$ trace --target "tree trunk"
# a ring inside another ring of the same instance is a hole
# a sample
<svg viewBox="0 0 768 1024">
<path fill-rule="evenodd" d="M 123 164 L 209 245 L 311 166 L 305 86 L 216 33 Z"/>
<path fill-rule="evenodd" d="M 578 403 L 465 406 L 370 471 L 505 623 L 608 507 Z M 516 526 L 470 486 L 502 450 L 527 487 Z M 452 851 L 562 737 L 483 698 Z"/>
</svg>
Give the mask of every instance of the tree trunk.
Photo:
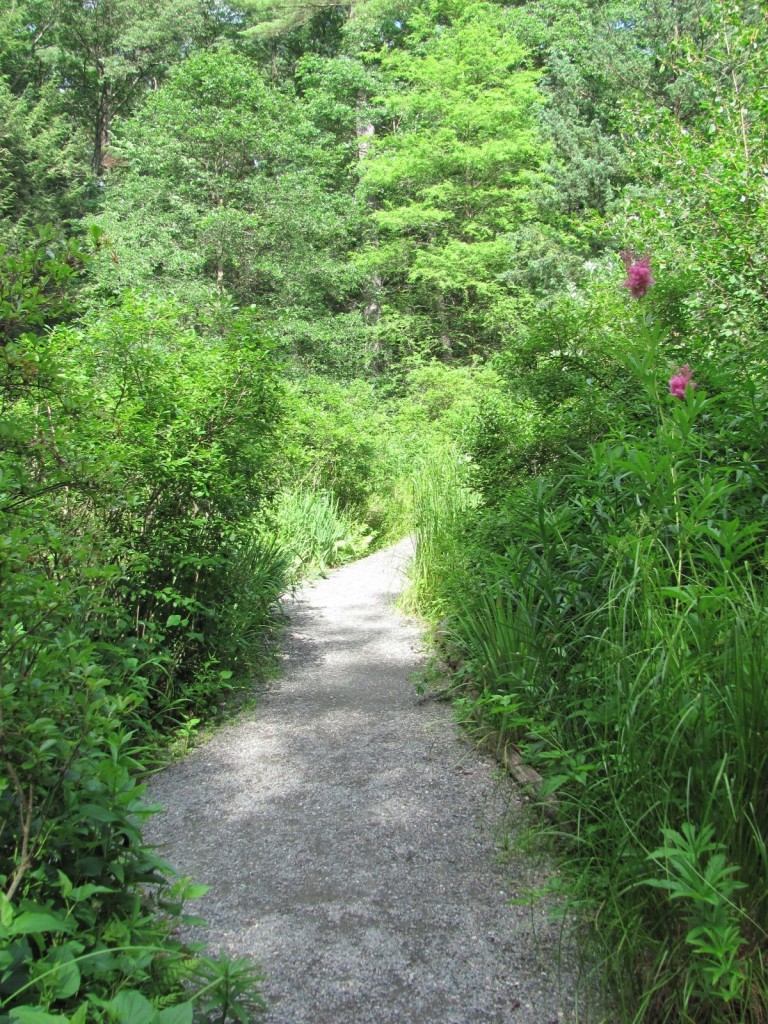
<svg viewBox="0 0 768 1024">
<path fill-rule="evenodd" d="M 93 169 L 96 176 L 101 178 L 104 168 L 104 163 L 110 139 L 111 106 L 108 86 L 104 85 L 100 93 L 96 117 L 94 140 Z"/>
</svg>

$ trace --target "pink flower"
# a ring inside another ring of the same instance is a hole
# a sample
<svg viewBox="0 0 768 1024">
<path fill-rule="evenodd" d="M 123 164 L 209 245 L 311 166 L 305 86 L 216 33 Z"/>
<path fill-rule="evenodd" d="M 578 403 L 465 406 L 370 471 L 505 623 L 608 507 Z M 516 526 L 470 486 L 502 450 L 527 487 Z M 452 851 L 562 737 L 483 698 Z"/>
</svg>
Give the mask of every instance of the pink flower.
<svg viewBox="0 0 768 1024">
<path fill-rule="evenodd" d="M 650 265 L 650 256 L 638 257 L 630 251 L 623 250 L 620 254 L 627 271 L 627 277 L 622 286 L 628 288 L 632 297 L 638 299 L 643 297 L 655 282 L 652 276 Z"/>
<path fill-rule="evenodd" d="M 674 375 L 669 378 L 669 390 L 671 395 L 684 400 L 687 387 L 696 388 L 696 382 L 692 380 L 692 372 L 688 364 L 686 364 L 678 369 Z"/>
</svg>

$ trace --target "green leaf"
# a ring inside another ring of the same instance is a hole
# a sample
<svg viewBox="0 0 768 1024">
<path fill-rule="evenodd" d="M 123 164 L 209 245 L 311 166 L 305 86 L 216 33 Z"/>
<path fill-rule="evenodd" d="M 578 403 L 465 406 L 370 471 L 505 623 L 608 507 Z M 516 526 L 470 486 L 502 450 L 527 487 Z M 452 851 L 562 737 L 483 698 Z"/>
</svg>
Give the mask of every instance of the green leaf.
<svg viewBox="0 0 768 1024">
<path fill-rule="evenodd" d="M 53 1015 L 34 1007 L 24 1006 L 14 1008 L 9 1011 L 11 1021 L 21 1024 L 71 1024 L 70 1019 L 60 1015 Z"/>
<path fill-rule="evenodd" d="M 109 808 L 98 804 L 89 803 L 80 805 L 79 813 L 82 818 L 104 823 L 110 823 L 122 820 L 121 815 L 117 814 Z"/>
<path fill-rule="evenodd" d="M 185 900 L 195 900 L 199 899 L 209 891 L 210 886 L 203 884 L 190 884 L 185 887 L 183 895 Z"/>
<path fill-rule="evenodd" d="M 90 883 L 86 883 L 71 890 L 70 899 L 78 902 L 88 900 L 94 895 L 115 892 L 115 889 L 107 886 Z"/>
<path fill-rule="evenodd" d="M 123 990 L 107 1004 L 107 1008 L 117 1024 L 154 1024 L 157 1016 L 155 1008 L 141 993 L 135 990 Z"/>
<path fill-rule="evenodd" d="M 62 896 L 66 899 L 71 895 L 73 888 L 73 884 L 66 874 L 58 869 L 57 874 Z"/>
<path fill-rule="evenodd" d="M 575 775 L 564 775 L 554 775 L 546 778 L 539 790 L 538 794 L 540 798 L 554 794 L 558 790 L 565 784 L 572 781 L 576 781 Z"/>
<path fill-rule="evenodd" d="M 157 1024 L 192 1024 L 193 1018 L 193 1005 L 190 1001 L 176 1006 L 167 1007 L 160 1012 L 157 1019 Z"/>
<path fill-rule="evenodd" d="M 10 926 L 13 918 L 13 906 L 4 893 L 0 892 L 0 926 L 6 928 Z"/>
<path fill-rule="evenodd" d="M 75 930 L 75 926 L 73 922 L 62 918 L 54 913 L 44 909 L 36 909 L 32 910 L 24 910 L 14 918 L 9 927 L 9 935 L 23 935 L 41 933 L 52 933 L 71 932 Z"/>
<path fill-rule="evenodd" d="M 69 999 L 78 992 L 81 982 L 80 971 L 75 959 L 75 953 L 82 952 L 83 946 L 79 943 L 69 943 L 64 946 L 54 947 L 46 958 L 37 965 L 36 974 L 39 969 L 38 979 L 42 981 L 42 974 L 46 968 L 53 969 L 53 973 L 47 973 L 46 982 L 54 987 L 54 994 L 56 999 Z"/>
</svg>

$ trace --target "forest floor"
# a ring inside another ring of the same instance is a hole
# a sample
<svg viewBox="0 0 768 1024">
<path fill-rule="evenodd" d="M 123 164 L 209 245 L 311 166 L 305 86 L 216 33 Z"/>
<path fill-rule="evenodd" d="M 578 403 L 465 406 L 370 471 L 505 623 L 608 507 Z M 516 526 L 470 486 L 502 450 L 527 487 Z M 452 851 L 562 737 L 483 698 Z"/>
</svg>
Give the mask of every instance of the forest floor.
<svg viewBox="0 0 768 1024">
<path fill-rule="evenodd" d="M 410 546 L 405 542 L 334 572 L 286 601 L 289 623 L 282 676 L 253 711 L 153 778 L 148 796 L 166 808 L 149 823 L 148 836 L 183 874 L 212 887 L 195 909 L 211 923 L 206 935 L 210 949 L 256 958 L 264 972 L 269 1024 L 551 1024 L 572 1018 L 576 975 L 563 949 L 561 926 L 548 920 L 546 901 L 510 906 L 510 901 L 545 883 L 547 869 L 535 852 L 499 857 L 499 842 L 525 820 L 521 797 L 491 759 L 475 751 L 457 735 L 448 705 L 418 699 L 411 677 L 422 661 L 418 627 L 394 609 Z"/>
</svg>

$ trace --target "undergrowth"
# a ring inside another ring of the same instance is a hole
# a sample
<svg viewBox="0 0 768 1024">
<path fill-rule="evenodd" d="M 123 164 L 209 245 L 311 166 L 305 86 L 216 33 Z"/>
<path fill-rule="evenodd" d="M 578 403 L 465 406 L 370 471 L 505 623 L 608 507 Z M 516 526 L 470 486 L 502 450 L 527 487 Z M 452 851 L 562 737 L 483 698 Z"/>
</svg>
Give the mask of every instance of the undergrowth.
<svg viewBox="0 0 768 1024">
<path fill-rule="evenodd" d="M 557 797 L 557 821 L 548 828 L 561 855 L 566 898 L 581 922 L 591 923 L 599 939 L 606 982 L 623 1021 L 762 1024 L 766 1018 L 768 979 L 764 951 L 768 928 L 768 703 L 765 684 L 768 644 L 766 562 L 765 467 L 760 453 L 768 394 L 761 381 L 718 377 L 675 371 L 664 331 L 641 316 L 620 372 L 635 398 L 621 410 L 612 394 L 592 399 L 613 407 L 614 426 L 581 452 L 562 453 L 556 467 L 533 478 L 517 478 L 505 494 L 483 491 L 483 473 L 456 478 L 455 460 L 417 476 L 416 525 L 418 550 L 412 586 L 420 606 L 440 622 L 439 641 L 457 664 L 463 710 L 517 746 L 545 778 L 541 798 Z"/>
</svg>

